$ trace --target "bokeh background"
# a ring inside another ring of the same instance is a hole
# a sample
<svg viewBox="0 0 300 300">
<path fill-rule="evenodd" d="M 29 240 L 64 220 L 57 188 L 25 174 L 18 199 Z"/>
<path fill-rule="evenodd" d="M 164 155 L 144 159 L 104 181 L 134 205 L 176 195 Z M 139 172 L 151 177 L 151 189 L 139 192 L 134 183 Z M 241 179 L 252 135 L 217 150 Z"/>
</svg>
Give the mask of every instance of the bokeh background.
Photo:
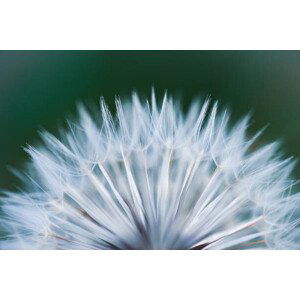
<svg viewBox="0 0 300 300">
<path fill-rule="evenodd" d="M 183 108 L 187 109 L 192 99 L 199 95 L 203 98 L 209 95 L 215 100 L 219 100 L 221 105 L 231 107 L 233 119 L 237 119 L 249 111 L 253 112 L 251 131 L 255 131 L 268 124 L 270 125 L 264 134 L 264 139 L 268 142 L 279 138 L 283 141 L 282 150 L 287 154 L 300 158 L 300 143 L 298 139 L 300 126 L 300 52 L 296 51 L 1 51 L 0 57 L 0 189 L 14 189 L 18 182 L 6 166 L 21 168 L 27 157 L 22 147 L 28 144 L 36 144 L 39 140 L 37 129 L 44 128 L 56 134 L 58 124 L 62 123 L 67 115 L 76 113 L 76 102 L 97 103 L 100 96 L 104 96 L 107 102 L 113 103 L 115 95 L 126 97 L 134 89 L 142 95 L 149 96 L 153 85 L 160 96 L 166 88 L 173 95 L 181 95 Z M 295 176 L 300 177 L 300 165 L 295 168 Z"/>
</svg>

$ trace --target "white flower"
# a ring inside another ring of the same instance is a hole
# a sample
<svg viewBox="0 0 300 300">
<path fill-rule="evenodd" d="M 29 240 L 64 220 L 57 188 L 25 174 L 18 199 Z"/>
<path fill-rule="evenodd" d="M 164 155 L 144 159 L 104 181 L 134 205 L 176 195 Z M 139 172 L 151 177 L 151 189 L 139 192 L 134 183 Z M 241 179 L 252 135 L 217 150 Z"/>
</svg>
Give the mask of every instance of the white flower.
<svg viewBox="0 0 300 300">
<path fill-rule="evenodd" d="M 166 95 L 159 109 L 153 92 L 151 102 L 143 106 L 135 93 L 132 100 L 124 105 L 116 101 L 117 115 L 114 120 L 105 104 L 101 101 L 102 118 L 100 122 L 95 122 L 84 108 L 80 106 L 80 120 L 77 124 L 69 123 L 69 129 L 62 133 L 60 140 L 46 132 L 41 133 L 45 146 L 39 148 L 27 147 L 32 160 L 27 175 L 21 175 L 27 186 L 26 191 L 6 192 L 2 200 L 2 208 L 5 214 L 1 222 L 9 234 L 0 244 L 1 248 L 30 249 L 235 249 L 266 248 L 283 249 L 300 248 L 299 219 L 296 218 L 300 194 L 292 194 L 291 190 L 295 182 L 289 178 L 293 163 L 291 159 L 282 159 L 277 153 L 277 142 L 257 149 L 258 134 L 248 140 L 246 133 L 249 117 L 244 118 L 231 129 L 228 128 L 228 112 L 217 113 L 217 104 L 210 107 L 207 101 L 201 107 L 196 102 L 184 116 Z"/>
</svg>

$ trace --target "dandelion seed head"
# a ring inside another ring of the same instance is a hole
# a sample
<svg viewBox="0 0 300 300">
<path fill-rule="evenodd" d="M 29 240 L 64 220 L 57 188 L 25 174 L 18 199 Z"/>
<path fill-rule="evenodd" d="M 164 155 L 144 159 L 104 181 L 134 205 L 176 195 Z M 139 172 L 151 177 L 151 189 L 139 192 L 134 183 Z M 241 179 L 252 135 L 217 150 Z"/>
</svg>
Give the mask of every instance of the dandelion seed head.
<svg viewBox="0 0 300 300">
<path fill-rule="evenodd" d="M 2 208 L 5 214 L 1 223 L 9 234 L 0 244 L 1 249 L 26 249 L 249 249 L 253 248 L 290 249 L 299 248 L 299 220 L 296 216 L 299 209 L 299 194 L 291 192 L 296 182 L 290 178 L 294 163 L 293 159 L 284 159 L 278 150 L 278 142 L 258 147 L 257 142 L 261 132 L 249 138 L 247 132 L 250 117 L 243 118 L 232 127 L 229 126 L 230 112 L 219 110 L 217 104 L 195 102 L 186 114 L 181 113 L 180 106 L 165 94 L 162 105 L 158 105 L 153 91 L 150 101 L 140 101 L 137 94 L 133 94 L 131 101 L 123 103 L 120 99 L 116 99 L 116 115 L 111 114 L 103 99 L 99 102 L 101 119 L 97 123 L 83 106 L 79 106 L 79 119 L 75 122 L 68 122 L 68 129 L 64 130 L 58 138 L 47 132 L 42 132 L 43 146 L 25 148 L 32 159 L 27 171 L 21 177 L 26 188 L 18 192 L 5 192 L 2 198 Z"/>
</svg>

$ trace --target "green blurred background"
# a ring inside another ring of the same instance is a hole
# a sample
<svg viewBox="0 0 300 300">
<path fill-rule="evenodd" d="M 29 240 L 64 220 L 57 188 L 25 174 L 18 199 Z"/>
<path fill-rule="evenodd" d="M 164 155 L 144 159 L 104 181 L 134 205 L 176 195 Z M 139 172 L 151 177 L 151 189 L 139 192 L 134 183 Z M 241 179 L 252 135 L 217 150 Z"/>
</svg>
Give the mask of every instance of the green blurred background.
<svg viewBox="0 0 300 300">
<path fill-rule="evenodd" d="M 199 95 L 203 98 L 210 94 L 213 100 L 219 99 L 221 104 L 231 107 L 234 120 L 251 110 L 253 114 L 251 130 L 255 131 L 270 123 L 264 135 L 266 141 L 278 139 L 283 140 L 283 150 L 289 155 L 300 157 L 300 144 L 298 140 L 298 131 L 300 127 L 300 52 L 296 51 L 1 51 L 0 56 L 0 135 L 1 139 L 0 156 L 0 188 L 11 189 L 16 185 L 17 181 L 7 168 L 8 164 L 19 169 L 27 158 L 21 146 L 28 144 L 36 144 L 39 140 L 37 130 L 42 127 L 56 134 L 58 123 L 63 123 L 66 116 L 76 111 L 76 104 L 79 100 L 85 103 L 97 103 L 100 96 L 104 96 L 107 101 L 113 103 L 115 95 L 126 96 L 135 88 L 142 95 L 149 96 L 153 85 L 160 96 L 166 88 L 172 95 L 181 95 L 184 108 L 187 108 L 193 97 Z M 296 166 L 295 175 L 300 178 L 300 166 Z"/>
</svg>

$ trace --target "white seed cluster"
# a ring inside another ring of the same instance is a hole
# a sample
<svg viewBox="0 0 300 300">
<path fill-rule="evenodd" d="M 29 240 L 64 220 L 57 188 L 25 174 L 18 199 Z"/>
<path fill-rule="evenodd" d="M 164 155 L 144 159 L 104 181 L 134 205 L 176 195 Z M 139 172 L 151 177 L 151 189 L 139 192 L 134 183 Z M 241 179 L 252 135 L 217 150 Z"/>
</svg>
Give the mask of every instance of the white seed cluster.
<svg viewBox="0 0 300 300">
<path fill-rule="evenodd" d="M 289 178 L 294 162 L 290 159 L 282 159 L 277 152 L 277 142 L 258 148 L 256 142 L 260 133 L 249 139 L 246 135 L 249 117 L 243 119 L 230 129 L 228 125 L 229 112 L 217 112 L 217 104 L 195 102 L 185 116 L 166 94 L 159 108 L 153 92 L 151 102 L 141 101 L 135 93 L 131 100 L 122 105 L 121 100 L 116 100 L 116 117 L 112 116 L 104 102 L 101 102 L 101 120 L 97 123 L 84 108 L 80 107 L 80 116 L 77 123 L 70 123 L 59 139 L 46 132 L 41 133 L 45 144 L 39 148 L 28 147 L 27 151 L 32 159 L 27 173 L 22 177 L 27 186 L 22 192 L 6 192 L 2 199 L 2 208 L 5 214 L 1 221 L 9 235 L 0 243 L 1 249 L 238 249 L 261 248 L 286 249 L 300 248 L 298 222 L 296 216 L 300 194 L 292 194 L 291 190 L 295 182 Z"/>
</svg>

